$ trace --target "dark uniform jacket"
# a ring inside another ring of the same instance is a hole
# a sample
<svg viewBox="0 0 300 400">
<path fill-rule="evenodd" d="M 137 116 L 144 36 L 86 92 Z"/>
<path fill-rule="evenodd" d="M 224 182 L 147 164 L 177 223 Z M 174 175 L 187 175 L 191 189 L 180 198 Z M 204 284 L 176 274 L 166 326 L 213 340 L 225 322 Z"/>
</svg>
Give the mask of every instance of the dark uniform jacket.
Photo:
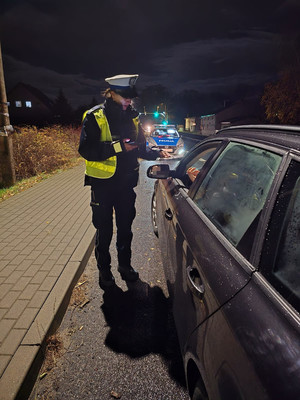
<svg viewBox="0 0 300 400">
<path fill-rule="evenodd" d="M 102 107 L 108 121 L 113 141 L 120 140 L 122 145 L 123 139 L 127 138 L 138 143 L 138 148 L 131 151 L 125 151 L 124 146 L 122 146 L 123 151 L 118 153 L 115 152 L 112 142 L 106 142 L 100 141 L 100 129 L 92 112 L 87 113 L 83 123 L 78 151 L 82 157 L 89 161 L 102 161 L 116 155 L 117 157 L 117 166 L 115 174 L 110 179 L 102 179 L 85 176 L 85 185 L 91 185 L 93 190 L 104 188 L 105 186 L 129 184 L 133 187 L 137 186 L 139 166 L 138 158 L 142 158 L 148 160 L 155 160 L 159 155 L 159 151 L 155 150 L 150 150 L 146 145 L 146 141 L 143 130 L 139 124 L 138 137 L 136 134 L 136 128 L 132 119 L 138 116 L 138 112 L 130 106 L 124 111 L 120 105 L 109 98 L 104 103 L 98 107 Z"/>
</svg>

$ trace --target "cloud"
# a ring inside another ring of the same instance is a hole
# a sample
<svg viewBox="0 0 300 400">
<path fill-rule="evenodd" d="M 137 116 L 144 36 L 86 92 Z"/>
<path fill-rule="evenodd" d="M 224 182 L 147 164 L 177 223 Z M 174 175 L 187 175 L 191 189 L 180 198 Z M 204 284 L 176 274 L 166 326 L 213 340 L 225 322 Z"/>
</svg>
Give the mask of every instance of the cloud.
<svg viewBox="0 0 300 400">
<path fill-rule="evenodd" d="M 258 85 L 275 76 L 278 61 L 277 36 L 270 33 L 254 31 L 241 33 L 235 38 L 215 38 L 177 44 L 173 46 L 155 51 L 152 56 L 152 63 L 151 67 L 154 72 L 143 77 L 143 81 L 147 84 L 153 82 L 167 86 L 176 92 L 185 89 L 193 89 L 203 92 L 217 91 L 230 92 L 239 85 Z"/>
<path fill-rule="evenodd" d="M 275 75 L 278 58 L 277 44 L 278 38 L 276 34 L 252 30 L 247 32 L 235 32 L 234 38 L 223 38 L 201 39 L 193 41 L 180 43 L 149 52 L 149 63 L 143 69 L 128 72 L 140 73 L 140 78 L 137 85 L 142 89 L 147 86 L 158 84 L 166 86 L 173 94 L 182 90 L 193 89 L 203 94 L 218 93 L 229 96 L 240 86 L 261 86 Z M 105 86 L 104 77 L 99 76 L 99 79 L 90 78 L 87 74 L 66 73 L 58 72 L 52 69 L 27 63 L 11 56 L 4 55 L 4 69 L 10 72 L 6 75 L 7 89 L 21 81 L 36 87 L 53 99 L 58 95 L 58 91 L 62 89 L 74 108 L 84 104 L 90 104 L 93 97 L 99 98 L 101 92 Z M 116 73 L 125 72 L 116 69 Z"/>
<path fill-rule="evenodd" d="M 100 80 L 91 79 L 82 74 L 62 74 L 49 69 L 32 65 L 9 56 L 3 56 L 4 73 L 5 77 L 7 92 L 16 84 L 20 82 L 36 87 L 49 97 L 49 98 L 54 99 L 56 98 L 60 89 L 62 89 L 64 93 L 74 108 L 86 104 L 90 104 L 93 97 L 99 98 L 103 85 Z M 6 70 L 10 72 L 6 75 Z"/>
<path fill-rule="evenodd" d="M 61 87 L 73 107 L 91 102 L 92 97 L 98 97 L 103 86 L 105 77 L 121 73 L 140 73 L 139 88 L 159 83 L 174 92 L 192 88 L 203 93 L 220 92 L 230 95 L 240 85 L 259 85 L 273 78 L 278 68 L 279 50 L 279 36 L 276 32 L 287 29 L 298 30 L 299 0 L 272 0 L 245 2 L 214 0 L 204 2 L 196 1 L 153 0 L 145 3 L 138 0 L 84 0 L 26 0 L 1 0 L 0 29 L 7 87 L 11 87 L 20 81 L 36 87 L 52 98 L 56 97 Z"/>
</svg>

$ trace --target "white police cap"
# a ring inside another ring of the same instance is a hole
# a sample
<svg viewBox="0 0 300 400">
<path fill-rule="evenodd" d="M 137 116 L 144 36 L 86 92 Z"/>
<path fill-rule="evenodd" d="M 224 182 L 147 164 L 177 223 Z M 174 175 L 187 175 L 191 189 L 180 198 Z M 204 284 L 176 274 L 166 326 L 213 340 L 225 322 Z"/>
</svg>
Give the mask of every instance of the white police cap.
<svg viewBox="0 0 300 400">
<path fill-rule="evenodd" d="M 133 98 L 137 96 L 137 91 L 136 93 L 135 85 L 139 75 L 137 74 L 132 75 L 128 75 L 122 74 L 124 75 L 118 75 L 111 77 L 105 79 L 105 80 L 109 85 L 111 89 L 112 90 L 123 97 L 128 98 Z"/>
</svg>

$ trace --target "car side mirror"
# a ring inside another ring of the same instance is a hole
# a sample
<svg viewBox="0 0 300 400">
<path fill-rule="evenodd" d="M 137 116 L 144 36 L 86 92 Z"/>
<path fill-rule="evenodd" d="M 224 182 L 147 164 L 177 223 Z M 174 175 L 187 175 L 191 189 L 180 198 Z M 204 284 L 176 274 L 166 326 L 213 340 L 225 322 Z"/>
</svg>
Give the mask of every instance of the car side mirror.
<svg viewBox="0 0 300 400">
<path fill-rule="evenodd" d="M 158 179 L 165 179 L 171 176 L 170 171 L 169 165 L 167 164 L 157 164 L 149 167 L 147 171 L 147 175 L 149 178 Z"/>
</svg>

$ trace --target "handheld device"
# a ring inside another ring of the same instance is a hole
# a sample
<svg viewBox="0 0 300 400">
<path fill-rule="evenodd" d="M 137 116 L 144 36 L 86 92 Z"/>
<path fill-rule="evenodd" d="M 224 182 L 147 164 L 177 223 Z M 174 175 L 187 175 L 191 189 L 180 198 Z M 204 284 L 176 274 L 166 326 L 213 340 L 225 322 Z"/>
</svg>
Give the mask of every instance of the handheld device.
<svg viewBox="0 0 300 400">
<path fill-rule="evenodd" d="M 125 143 L 132 145 L 136 145 L 136 142 L 131 140 L 132 139 L 125 139 Z"/>
</svg>

